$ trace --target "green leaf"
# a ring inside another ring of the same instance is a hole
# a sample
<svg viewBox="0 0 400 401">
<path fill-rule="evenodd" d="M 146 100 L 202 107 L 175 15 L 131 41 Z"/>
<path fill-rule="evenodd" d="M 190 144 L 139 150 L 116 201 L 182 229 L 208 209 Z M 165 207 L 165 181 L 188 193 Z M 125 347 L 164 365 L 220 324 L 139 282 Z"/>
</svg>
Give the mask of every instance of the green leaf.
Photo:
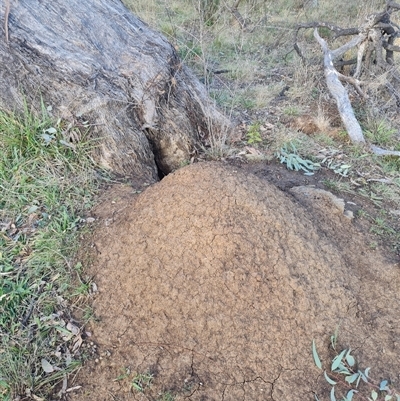
<svg viewBox="0 0 400 401">
<path fill-rule="evenodd" d="M 350 384 L 354 383 L 354 381 L 356 381 L 359 377 L 359 373 L 355 373 L 350 376 L 347 376 L 344 380 Z"/>
<path fill-rule="evenodd" d="M 351 352 L 350 348 L 346 355 L 346 360 L 348 364 L 350 367 L 354 366 L 355 362 L 354 356 L 350 355 L 350 350 Z"/>
<path fill-rule="evenodd" d="M 369 378 L 369 372 L 371 368 L 369 367 L 365 369 L 365 373 L 364 373 L 367 378 Z"/>
<path fill-rule="evenodd" d="M 371 395 L 372 400 L 375 401 L 377 400 L 378 395 L 376 391 L 374 390 L 372 390 Z"/>
<path fill-rule="evenodd" d="M 386 395 L 384 401 L 388 401 L 392 400 L 393 397 L 390 395 Z"/>
<path fill-rule="evenodd" d="M 357 371 L 360 373 L 360 376 L 362 380 L 366 383 L 368 383 L 368 379 L 365 375 L 361 370 Z"/>
<path fill-rule="evenodd" d="M 326 372 L 327 371 L 324 371 L 324 375 L 327 382 L 332 385 L 336 385 L 338 383 L 336 382 L 329 377 Z"/>
<path fill-rule="evenodd" d="M 341 362 L 336 370 L 336 372 L 340 373 L 341 374 L 349 375 L 351 374 L 347 367 L 342 363 Z"/>
<path fill-rule="evenodd" d="M 387 380 L 383 380 L 380 384 L 379 386 L 379 390 L 382 391 L 388 390 L 389 389 L 387 385 L 388 383 L 388 381 Z"/>
<path fill-rule="evenodd" d="M 352 401 L 352 398 L 354 394 L 355 393 L 359 392 L 357 391 L 353 389 L 349 391 L 346 396 L 346 401 Z"/>
<path fill-rule="evenodd" d="M 133 389 L 134 388 L 138 391 L 142 392 L 143 390 L 141 386 L 136 383 L 133 382 L 132 385 Z"/>
<path fill-rule="evenodd" d="M 336 401 L 335 395 L 334 393 L 335 387 L 332 387 L 330 394 L 330 400 L 332 401 Z"/>
<path fill-rule="evenodd" d="M 53 127 L 51 127 L 43 131 L 48 133 L 50 134 L 53 134 L 57 132 L 57 129 Z"/>
<path fill-rule="evenodd" d="M 315 340 L 313 340 L 312 345 L 312 349 L 314 361 L 316 366 L 321 370 L 322 370 L 322 364 L 320 360 L 319 356 L 316 349 Z"/>
<path fill-rule="evenodd" d="M 331 370 L 333 371 L 337 369 L 341 363 L 342 359 L 347 351 L 348 350 L 343 350 L 342 352 L 333 359 L 333 364 L 332 362 Z"/>
<path fill-rule="evenodd" d="M 356 387 L 357 389 L 360 382 L 361 376 L 360 371 L 356 372 L 359 374 L 358 379 L 357 377 Z"/>
<path fill-rule="evenodd" d="M 49 373 L 50 373 L 54 372 L 54 368 L 46 359 L 42 358 L 41 361 L 42 368 L 44 372 Z"/>
</svg>

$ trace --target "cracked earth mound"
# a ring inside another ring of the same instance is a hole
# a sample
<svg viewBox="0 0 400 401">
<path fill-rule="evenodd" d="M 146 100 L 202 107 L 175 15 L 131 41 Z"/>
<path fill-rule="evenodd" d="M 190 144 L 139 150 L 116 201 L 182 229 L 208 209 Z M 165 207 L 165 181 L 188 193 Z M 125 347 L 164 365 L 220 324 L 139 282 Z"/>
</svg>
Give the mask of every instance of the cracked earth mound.
<svg viewBox="0 0 400 401">
<path fill-rule="evenodd" d="M 329 338 L 339 324 L 339 344 L 344 347 L 351 347 L 362 368 L 370 366 L 377 376 L 397 382 L 400 330 L 399 273 L 397 265 L 387 263 L 369 250 L 348 219 L 328 210 L 310 212 L 295 199 L 262 180 L 220 165 L 203 163 L 190 166 L 171 174 L 139 195 L 117 194 L 97 212 L 101 223 L 94 240 L 97 255 L 93 264 L 94 280 L 99 289 L 94 302 L 95 315 L 101 320 L 92 326 L 93 337 L 100 349 L 98 361 L 89 363 L 82 371 L 78 381 L 83 387 L 73 398 L 79 400 L 163 400 L 167 393 L 177 400 L 293 400 L 313 400 L 315 391 L 321 399 L 327 399 L 329 389 L 312 361 L 311 343 L 315 338 L 322 361 L 329 361 Z M 139 373 L 151 373 L 154 377 L 150 386 L 143 385 L 143 393 L 131 388 L 132 379 Z"/>
</svg>

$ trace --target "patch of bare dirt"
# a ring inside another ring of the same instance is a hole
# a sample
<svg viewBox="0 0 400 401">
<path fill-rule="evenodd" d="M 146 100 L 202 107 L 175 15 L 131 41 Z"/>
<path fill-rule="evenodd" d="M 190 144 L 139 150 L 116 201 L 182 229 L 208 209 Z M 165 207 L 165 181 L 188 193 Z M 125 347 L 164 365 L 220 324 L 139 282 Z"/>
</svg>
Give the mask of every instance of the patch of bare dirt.
<svg viewBox="0 0 400 401">
<path fill-rule="evenodd" d="M 374 372 L 398 386 L 400 335 L 399 266 L 384 259 L 365 245 L 365 238 L 354 229 L 352 221 L 326 203 L 314 208 L 281 191 L 274 185 L 251 174 L 243 173 L 238 167 L 212 163 L 200 163 L 180 169 L 138 195 L 116 186 L 97 210 L 98 226 L 93 241 L 96 252 L 91 272 L 99 290 L 92 304 L 99 321 L 90 328 L 99 350 L 97 361 L 89 361 L 75 380 L 82 388 L 70 397 L 74 400 L 166 400 L 166 394 L 172 394 L 175 400 L 312 400 L 315 393 L 326 395 L 329 390 L 312 360 L 311 341 L 315 339 L 323 360 L 329 361 L 329 338 L 339 324 L 339 344 L 353 349 L 361 367 L 371 366 Z M 131 387 L 137 373 L 152 373 L 152 385 L 140 392 Z"/>
</svg>

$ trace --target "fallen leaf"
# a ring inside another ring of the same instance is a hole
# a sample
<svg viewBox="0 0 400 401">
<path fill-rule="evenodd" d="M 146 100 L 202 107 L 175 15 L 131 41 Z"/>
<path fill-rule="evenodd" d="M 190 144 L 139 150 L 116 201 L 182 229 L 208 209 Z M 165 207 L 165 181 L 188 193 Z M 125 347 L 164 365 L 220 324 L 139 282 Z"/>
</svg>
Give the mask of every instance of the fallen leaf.
<svg viewBox="0 0 400 401">
<path fill-rule="evenodd" d="M 83 342 L 82 336 L 78 335 L 75 340 L 72 348 L 72 353 L 74 354 L 81 346 Z"/>
<path fill-rule="evenodd" d="M 47 373 L 52 373 L 54 370 L 53 366 L 45 359 L 43 358 L 41 361 L 42 369 Z"/>
<path fill-rule="evenodd" d="M 72 334 L 76 335 L 79 334 L 80 330 L 79 327 L 78 327 L 70 322 L 69 321 L 66 327 L 68 331 L 69 330 Z"/>
</svg>

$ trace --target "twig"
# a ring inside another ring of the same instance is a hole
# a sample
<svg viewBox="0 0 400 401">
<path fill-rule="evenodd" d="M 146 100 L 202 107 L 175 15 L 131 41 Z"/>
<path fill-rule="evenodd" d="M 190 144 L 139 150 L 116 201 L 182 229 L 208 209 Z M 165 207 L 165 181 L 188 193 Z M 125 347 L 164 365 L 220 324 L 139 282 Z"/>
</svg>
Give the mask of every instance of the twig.
<svg viewBox="0 0 400 401">
<path fill-rule="evenodd" d="M 5 8 L 4 21 L 4 25 L 6 42 L 8 45 L 9 41 L 9 35 L 8 24 L 10 9 L 10 0 L 5 0 Z"/>
<path fill-rule="evenodd" d="M 245 29 L 247 25 L 246 22 L 240 13 L 239 13 L 238 9 L 239 3 L 240 5 L 241 0 L 237 0 L 233 6 L 229 8 L 230 11 L 238 22 L 243 30 Z"/>
<path fill-rule="evenodd" d="M 338 72 L 338 78 L 343 81 L 345 81 L 349 83 L 354 86 L 355 89 L 360 96 L 365 99 L 367 98 L 366 94 L 362 91 L 360 85 L 361 87 L 362 82 L 357 79 L 353 77 L 344 75 Z"/>
<path fill-rule="evenodd" d="M 332 24 L 328 22 L 320 21 L 322 22 L 318 22 L 302 23 L 298 24 L 295 29 L 296 35 L 297 36 L 299 30 L 302 29 L 315 28 L 322 27 L 326 28 L 335 33 L 334 38 L 335 39 L 341 36 L 349 36 L 358 34 L 360 32 L 359 28 L 342 28 L 336 25 Z"/>
</svg>

